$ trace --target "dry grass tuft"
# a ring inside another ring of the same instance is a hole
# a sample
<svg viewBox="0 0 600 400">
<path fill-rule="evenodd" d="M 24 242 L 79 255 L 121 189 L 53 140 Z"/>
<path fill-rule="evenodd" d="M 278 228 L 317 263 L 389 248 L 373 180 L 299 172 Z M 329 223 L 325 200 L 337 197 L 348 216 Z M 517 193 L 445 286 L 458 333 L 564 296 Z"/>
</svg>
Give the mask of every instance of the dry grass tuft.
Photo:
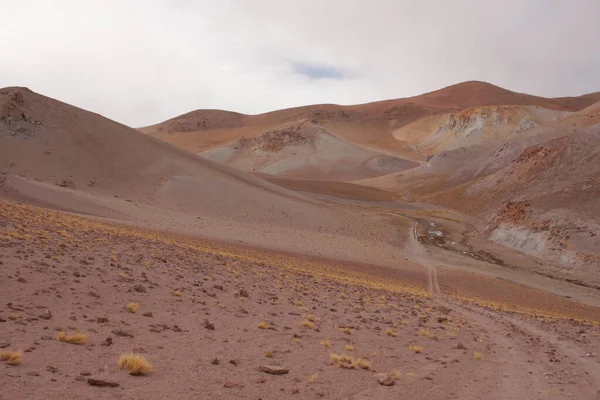
<svg viewBox="0 0 600 400">
<path fill-rule="evenodd" d="M 331 347 L 331 342 L 328 340 L 324 340 L 320 342 L 320 345 L 328 348 Z"/>
<path fill-rule="evenodd" d="M 361 358 L 357 358 L 347 355 L 339 355 L 335 353 L 330 353 L 330 359 L 332 363 L 339 366 L 340 368 L 353 369 L 359 368 L 364 369 L 370 369 L 371 365 L 370 361 Z"/>
<path fill-rule="evenodd" d="M 473 353 L 474 359 L 478 360 L 482 360 L 484 359 L 484 355 L 483 354 L 478 352 L 475 352 Z"/>
<path fill-rule="evenodd" d="M 267 329 L 268 327 L 268 323 L 266 321 L 262 321 L 256 326 L 260 329 Z"/>
<path fill-rule="evenodd" d="M 308 383 L 311 384 L 313 384 L 317 382 L 318 378 L 318 374 L 314 373 L 316 374 L 311 375 L 308 379 Z"/>
<path fill-rule="evenodd" d="M 22 353 L 19 351 L 6 350 L 1 352 L 0 353 L 0 361 L 5 361 L 8 365 L 15 366 L 21 364 L 22 360 Z"/>
<path fill-rule="evenodd" d="M 16 320 L 22 317 L 18 314 L 16 313 L 12 313 L 8 315 L 8 318 L 11 320 Z"/>
<path fill-rule="evenodd" d="M 305 319 L 300 324 L 300 326 L 311 329 L 314 329 L 316 327 L 314 323 L 309 320 Z"/>
<path fill-rule="evenodd" d="M 126 353 L 121 355 L 117 363 L 118 367 L 122 369 L 127 369 L 130 375 L 144 375 L 149 373 L 153 371 L 153 367 L 149 361 L 141 355 L 136 353 Z"/>
<path fill-rule="evenodd" d="M 418 345 L 411 345 L 410 344 L 409 349 L 415 353 L 421 353 L 422 349 L 422 347 Z"/>
<path fill-rule="evenodd" d="M 343 327 L 345 328 L 341 328 L 341 331 L 346 334 L 351 335 L 352 335 L 353 331 L 353 330 L 347 327 Z"/>
<path fill-rule="evenodd" d="M 384 332 L 387 336 L 393 337 L 397 337 L 398 335 L 398 333 L 394 332 L 391 328 L 387 328 Z"/>
<path fill-rule="evenodd" d="M 265 356 L 270 358 L 274 357 L 274 352 L 269 350 L 267 350 L 263 353 L 265 353 Z"/>
<path fill-rule="evenodd" d="M 87 334 L 83 333 L 78 333 L 71 335 L 69 335 L 64 332 L 60 332 L 57 337 L 58 340 L 65 343 L 81 345 L 86 343 L 88 336 Z"/>
<path fill-rule="evenodd" d="M 139 311 L 139 307 L 140 307 L 138 303 L 129 303 L 127 306 L 128 311 L 131 313 L 136 313 Z"/>
<path fill-rule="evenodd" d="M 182 294 L 183 293 L 179 290 L 174 290 L 172 294 L 177 297 L 180 297 Z"/>
<path fill-rule="evenodd" d="M 316 320 L 314 316 L 315 315 L 309 314 L 304 314 L 306 315 L 301 316 L 305 319 L 309 321 L 314 322 Z"/>
<path fill-rule="evenodd" d="M 357 348 L 355 346 L 351 345 L 347 345 L 343 348 L 347 351 L 353 351 Z"/>
<path fill-rule="evenodd" d="M 394 369 L 389 372 L 388 376 L 395 380 L 397 380 L 401 379 L 402 375 L 402 373 L 398 370 Z"/>
</svg>

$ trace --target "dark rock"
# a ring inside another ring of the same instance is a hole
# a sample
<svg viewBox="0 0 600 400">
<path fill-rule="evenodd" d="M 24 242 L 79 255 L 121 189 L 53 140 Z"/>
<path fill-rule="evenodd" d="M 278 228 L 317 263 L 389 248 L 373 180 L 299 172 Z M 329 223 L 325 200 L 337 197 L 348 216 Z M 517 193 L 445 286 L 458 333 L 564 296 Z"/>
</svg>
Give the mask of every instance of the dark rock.
<svg viewBox="0 0 600 400">
<path fill-rule="evenodd" d="M 119 383 L 112 382 L 101 380 L 91 378 L 87 378 L 87 383 L 92 386 L 107 387 L 118 387 Z"/>
<path fill-rule="evenodd" d="M 0 343 L 0 349 L 2 349 L 6 348 L 10 346 L 10 343 Z"/>
<path fill-rule="evenodd" d="M 147 292 L 146 288 L 143 285 L 139 284 L 137 286 L 136 284 L 133 288 L 136 292 L 145 293 Z"/>
<path fill-rule="evenodd" d="M 229 363 L 233 365 L 237 365 L 235 366 L 239 365 L 239 361 L 236 359 L 232 359 L 228 361 L 230 362 Z"/>
<path fill-rule="evenodd" d="M 215 328 L 214 324 L 210 323 L 207 319 L 205 319 L 204 324 L 205 329 L 211 330 L 215 330 Z"/>
<path fill-rule="evenodd" d="M 220 359 L 216 358 L 212 360 L 211 364 L 214 365 L 219 365 L 219 360 Z"/>
<path fill-rule="evenodd" d="M 249 294 L 247 290 L 245 289 L 241 289 L 239 292 L 239 296 L 248 298 L 249 296 Z"/>
<path fill-rule="evenodd" d="M 264 365 L 266 366 L 261 366 L 259 367 L 259 371 L 270 374 L 277 375 L 283 375 L 288 373 L 289 369 L 283 367 L 272 365 Z"/>
<path fill-rule="evenodd" d="M 133 338 L 134 336 L 130 333 L 126 331 L 120 329 L 116 329 L 111 332 L 117 336 L 124 337 L 128 337 Z"/>
<path fill-rule="evenodd" d="M 25 278 L 21 277 L 20 276 L 17 280 L 17 282 L 22 283 L 27 283 L 27 280 Z"/>
<path fill-rule="evenodd" d="M 446 317 L 437 317 L 437 322 L 440 323 L 444 323 L 448 321 L 448 318 Z"/>
<path fill-rule="evenodd" d="M 91 290 L 88 294 L 93 297 L 99 298 L 101 296 L 96 292 L 92 291 Z"/>
<path fill-rule="evenodd" d="M 105 323 L 109 322 L 109 319 L 104 317 L 98 317 L 96 321 L 98 323 Z"/>
<path fill-rule="evenodd" d="M 379 384 L 383 386 L 394 386 L 395 384 L 395 382 L 391 377 L 387 376 L 381 376 L 383 377 L 379 377 L 378 380 Z"/>
<path fill-rule="evenodd" d="M 224 289 L 222 285 L 214 285 L 213 288 L 215 288 L 215 289 L 223 291 Z"/>
<path fill-rule="evenodd" d="M 153 313 L 151 312 L 146 312 L 142 314 L 144 317 L 153 317 Z"/>
</svg>

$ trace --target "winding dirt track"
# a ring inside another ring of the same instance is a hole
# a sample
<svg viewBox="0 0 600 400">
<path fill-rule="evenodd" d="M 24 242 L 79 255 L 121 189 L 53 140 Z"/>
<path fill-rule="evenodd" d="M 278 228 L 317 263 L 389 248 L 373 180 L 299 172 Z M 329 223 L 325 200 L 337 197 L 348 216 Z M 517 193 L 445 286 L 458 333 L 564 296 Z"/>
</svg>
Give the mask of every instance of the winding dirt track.
<svg viewBox="0 0 600 400">
<path fill-rule="evenodd" d="M 444 294 L 440 287 L 436 265 L 428 261 L 426 248 L 418 241 L 418 222 L 414 222 L 408 248 L 415 260 L 428 270 L 428 287 L 434 301 L 441 306 L 450 308 L 460 312 L 468 320 L 482 327 L 483 337 L 473 340 L 485 340 L 492 355 L 490 361 L 495 367 L 473 371 L 474 375 L 463 373 L 455 377 L 458 382 L 463 381 L 464 385 L 457 384 L 460 389 L 447 398 L 459 399 L 475 397 L 489 399 L 513 399 L 518 400 L 567 398 L 582 399 L 600 399 L 600 364 L 595 360 L 585 356 L 587 352 L 573 342 L 560 337 L 537 326 L 525 319 L 495 313 L 476 306 L 465 305 Z M 548 389 L 549 383 L 556 385 L 556 389 Z"/>
</svg>

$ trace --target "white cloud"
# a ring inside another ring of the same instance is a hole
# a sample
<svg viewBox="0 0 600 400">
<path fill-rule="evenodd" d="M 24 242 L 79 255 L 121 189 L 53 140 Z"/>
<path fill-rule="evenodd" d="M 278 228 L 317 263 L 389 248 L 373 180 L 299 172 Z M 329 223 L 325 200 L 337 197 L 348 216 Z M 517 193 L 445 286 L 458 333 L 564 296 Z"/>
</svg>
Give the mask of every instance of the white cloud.
<svg viewBox="0 0 600 400">
<path fill-rule="evenodd" d="M 575 95 L 600 90 L 600 53 L 596 51 L 600 35 L 600 25 L 593 20 L 600 14 L 600 2 L 593 0 L 509 0 L 498 2 L 476 0 L 438 1 L 363 0 L 295 1 L 268 0 L 192 1 L 150 1 L 0 0 L 3 22 L 0 26 L 0 47 L 3 57 L 0 67 L 0 87 L 19 85 L 102 114 L 133 126 L 151 124 L 197 108 L 218 108 L 254 113 L 298 105 L 327 102 L 349 104 L 414 95 L 466 80 L 484 80 L 514 90 L 547 96 Z M 328 71 L 332 79 L 310 79 L 306 71 Z M 336 78 L 335 71 L 344 72 Z"/>
</svg>

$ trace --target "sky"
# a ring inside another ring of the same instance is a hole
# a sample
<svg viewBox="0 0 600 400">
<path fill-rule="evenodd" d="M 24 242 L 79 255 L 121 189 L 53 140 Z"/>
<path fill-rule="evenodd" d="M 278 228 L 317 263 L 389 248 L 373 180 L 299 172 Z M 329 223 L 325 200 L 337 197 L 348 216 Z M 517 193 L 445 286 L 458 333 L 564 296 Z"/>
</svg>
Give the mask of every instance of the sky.
<svg viewBox="0 0 600 400">
<path fill-rule="evenodd" d="M 600 0 L 263 0 L 0 0 L 0 86 L 25 86 L 37 92 L 86 109 L 134 127 L 150 125 L 199 108 L 223 109 L 252 114 L 301 105 L 324 103 L 352 104 L 417 95 L 467 80 L 486 81 L 511 90 L 548 97 L 569 96 L 600 91 Z"/>
</svg>

